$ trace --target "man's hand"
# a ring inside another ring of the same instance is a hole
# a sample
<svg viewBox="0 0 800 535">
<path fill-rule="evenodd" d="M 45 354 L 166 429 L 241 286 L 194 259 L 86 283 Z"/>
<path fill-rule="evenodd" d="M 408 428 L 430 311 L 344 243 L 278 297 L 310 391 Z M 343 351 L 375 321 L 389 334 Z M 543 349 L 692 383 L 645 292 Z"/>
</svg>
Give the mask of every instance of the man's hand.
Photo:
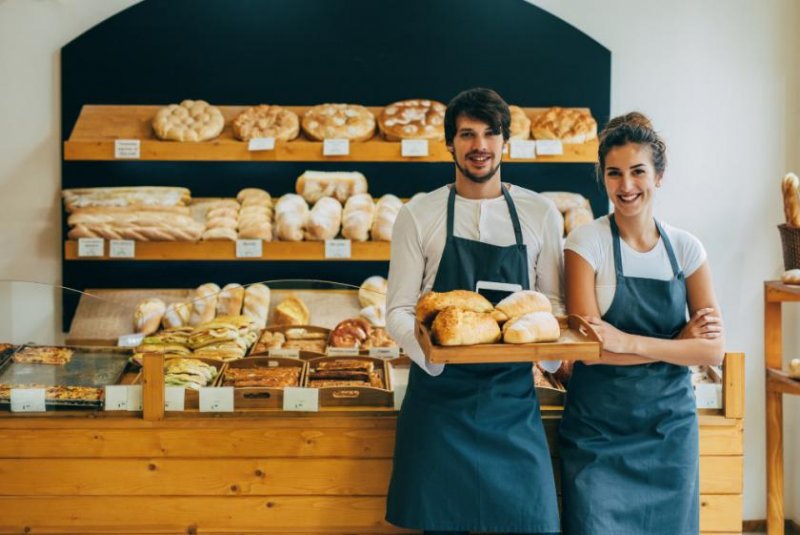
<svg viewBox="0 0 800 535">
<path fill-rule="evenodd" d="M 721 317 L 715 314 L 715 309 L 711 308 L 704 308 L 696 311 L 689 321 L 680 332 L 676 338 L 679 339 L 694 339 L 698 338 L 709 339 L 714 339 L 720 337 L 723 331 L 723 323 Z"/>
</svg>

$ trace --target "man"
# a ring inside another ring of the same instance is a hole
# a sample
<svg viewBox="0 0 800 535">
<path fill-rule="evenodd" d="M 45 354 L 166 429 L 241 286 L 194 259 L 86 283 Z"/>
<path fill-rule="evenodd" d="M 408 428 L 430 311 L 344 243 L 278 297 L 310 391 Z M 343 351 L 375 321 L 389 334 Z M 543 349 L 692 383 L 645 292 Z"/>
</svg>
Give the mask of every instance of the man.
<svg viewBox="0 0 800 535">
<path fill-rule="evenodd" d="M 546 293 L 557 311 L 561 311 L 562 219 L 552 203 L 532 191 L 501 183 L 501 161 L 505 144 L 509 140 L 510 116 L 507 104 L 492 90 L 478 88 L 462 92 L 449 103 L 445 116 L 445 139 L 455 163 L 455 184 L 437 189 L 409 203 L 399 212 L 393 231 L 387 309 L 387 328 L 412 359 L 408 388 L 398 420 L 394 464 L 387 503 L 387 521 L 403 527 L 423 530 L 428 534 L 480 532 L 507 533 L 554 533 L 560 530 L 551 462 L 534 388 L 531 363 L 459 365 L 428 364 L 413 334 L 415 305 L 420 295 L 426 291 L 475 290 L 479 281 L 512 284 Z"/>
</svg>

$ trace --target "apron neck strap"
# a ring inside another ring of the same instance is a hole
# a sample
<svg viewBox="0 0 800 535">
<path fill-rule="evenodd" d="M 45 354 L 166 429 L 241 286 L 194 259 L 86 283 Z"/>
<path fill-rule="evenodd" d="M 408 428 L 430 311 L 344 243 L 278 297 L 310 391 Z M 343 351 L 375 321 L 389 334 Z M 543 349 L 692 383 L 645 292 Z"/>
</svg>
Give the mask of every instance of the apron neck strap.
<svg viewBox="0 0 800 535">
<path fill-rule="evenodd" d="M 617 276 L 623 276 L 621 255 L 621 251 L 619 230 L 613 213 L 608 216 L 610 224 L 612 237 L 614 255 L 615 269 Z M 680 271 L 674 251 L 670 241 L 666 233 L 660 223 L 654 218 L 655 225 L 663 242 L 672 268 L 673 274 L 677 277 L 680 273 Z"/>
<path fill-rule="evenodd" d="M 671 243 L 668 237 L 661 224 L 656 220 L 655 221 L 656 226 L 663 242 L 672 267 L 673 273 L 677 278 L 680 273 L 680 269 Z"/>
<path fill-rule="evenodd" d="M 501 190 L 508 206 L 509 212 L 514 230 L 516 243 L 518 245 L 523 245 L 521 226 L 515 205 L 506 187 L 501 184 Z M 455 184 L 450 189 L 447 208 L 447 239 L 453 238 L 455 207 L 456 191 Z"/>
</svg>

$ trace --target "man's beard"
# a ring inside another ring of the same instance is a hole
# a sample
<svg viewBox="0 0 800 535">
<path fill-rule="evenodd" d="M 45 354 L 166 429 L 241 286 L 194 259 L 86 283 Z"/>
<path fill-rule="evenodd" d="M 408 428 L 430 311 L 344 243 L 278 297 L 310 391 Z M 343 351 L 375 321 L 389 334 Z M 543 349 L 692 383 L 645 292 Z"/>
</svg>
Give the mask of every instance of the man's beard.
<svg viewBox="0 0 800 535">
<path fill-rule="evenodd" d="M 501 164 L 500 162 L 493 168 L 489 170 L 486 174 L 482 175 L 477 175 L 472 173 L 468 171 L 459 164 L 457 160 L 454 155 L 454 162 L 456 166 L 462 174 L 464 176 L 470 180 L 475 183 L 482 184 L 488 181 L 493 178 L 498 171 Z"/>
</svg>

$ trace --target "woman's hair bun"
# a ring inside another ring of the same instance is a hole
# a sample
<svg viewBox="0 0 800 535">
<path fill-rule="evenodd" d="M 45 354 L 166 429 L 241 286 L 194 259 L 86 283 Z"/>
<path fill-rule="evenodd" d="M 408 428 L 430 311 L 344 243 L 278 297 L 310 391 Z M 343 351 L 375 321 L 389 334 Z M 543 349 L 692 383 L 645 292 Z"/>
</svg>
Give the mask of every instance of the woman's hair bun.
<svg viewBox="0 0 800 535">
<path fill-rule="evenodd" d="M 634 111 L 614 118 L 608 123 L 604 129 L 604 131 L 609 131 L 624 125 L 631 127 L 638 127 L 653 130 L 652 124 L 648 117 L 641 113 Z"/>
</svg>

